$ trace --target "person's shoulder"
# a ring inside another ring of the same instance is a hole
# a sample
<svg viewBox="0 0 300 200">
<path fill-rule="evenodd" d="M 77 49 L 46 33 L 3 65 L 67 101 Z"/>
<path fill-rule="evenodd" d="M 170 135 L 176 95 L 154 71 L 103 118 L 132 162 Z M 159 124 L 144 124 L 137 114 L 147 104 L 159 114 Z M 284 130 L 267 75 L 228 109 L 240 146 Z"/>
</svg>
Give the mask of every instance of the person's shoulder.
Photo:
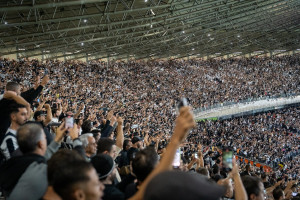
<svg viewBox="0 0 300 200">
<path fill-rule="evenodd" d="M 15 101 L 11 99 L 4 98 L 3 97 L 0 101 L 1 106 L 3 104 L 10 104 L 15 103 Z"/>
<path fill-rule="evenodd" d="M 132 147 L 127 151 L 130 152 L 134 152 L 138 151 L 138 149 L 134 147 Z"/>
<path fill-rule="evenodd" d="M 127 185 L 125 190 L 126 192 L 129 191 L 137 191 L 137 184 L 135 183 L 131 183 Z"/>
<path fill-rule="evenodd" d="M 2 140 L 1 139 L 1 144 L 2 144 L 8 140 L 10 139 L 13 140 L 17 140 L 16 137 L 16 135 L 8 131 L 7 131 L 4 136 Z"/>
<path fill-rule="evenodd" d="M 13 100 L 5 99 L 7 98 L 2 98 L 0 101 L 0 107 L 2 112 L 4 112 L 8 110 L 10 106 L 14 101 Z"/>
<path fill-rule="evenodd" d="M 124 196 L 124 193 L 119 190 L 116 186 L 112 185 L 105 185 L 105 188 L 104 193 L 105 193 L 109 196 Z"/>
<path fill-rule="evenodd" d="M 137 191 L 137 187 L 136 183 L 131 183 L 126 187 L 125 191 L 125 195 L 126 199 L 127 199 L 133 196 L 138 190 Z"/>
</svg>

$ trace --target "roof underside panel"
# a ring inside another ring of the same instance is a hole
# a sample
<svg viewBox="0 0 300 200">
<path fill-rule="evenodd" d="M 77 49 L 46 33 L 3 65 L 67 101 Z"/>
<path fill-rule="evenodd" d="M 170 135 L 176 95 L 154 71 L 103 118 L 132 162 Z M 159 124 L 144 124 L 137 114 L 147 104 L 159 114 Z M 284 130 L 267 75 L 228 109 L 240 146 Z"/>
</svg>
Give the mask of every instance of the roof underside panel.
<svg viewBox="0 0 300 200">
<path fill-rule="evenodd" d="M 73 55 L 71 59 L 79 59 L 88 56 L 93 59 L 108 57 L 125 58 L 132 55 L 137 58 L 154 57 L 161 58 L 178 55 L 182 56 L 195 55 L 211 55 L 216 53 L 224 55 L 236 52 L 249 53 L 256 51 L 267 51 L 279 49 L 292 50 L 299 48 L 300 30 L 300 0 L 294 0 L 285 1 L 279 0 L 185 0 L 81 0 L 12 0 L 8 1 L 0 1 L 0 56 L 12 54 L 17 54 L 21 57 L 31 57 L 48 53 L 52 59 Z"/>
</svg>

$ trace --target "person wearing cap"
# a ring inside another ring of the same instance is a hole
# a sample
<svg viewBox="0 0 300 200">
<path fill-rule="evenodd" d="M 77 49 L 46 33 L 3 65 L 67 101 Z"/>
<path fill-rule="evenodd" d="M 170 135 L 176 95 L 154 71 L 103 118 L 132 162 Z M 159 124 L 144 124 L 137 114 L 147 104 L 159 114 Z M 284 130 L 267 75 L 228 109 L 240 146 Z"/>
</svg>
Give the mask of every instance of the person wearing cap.
<svg viewBox="0 0 300 200">
<path fill-rule="evenodd" d="M 132 145 L 130 149 L 128 150 L 127 155 L 129 161 L 132 161 L 135 156 L 136 153 L 140 150 L 143 145 L 143 141 L 142 138 L 141 138 L 137 136 L 133 137 L 131 141 L 132 143 Z"/>
<path fill-rule="evenodd" d="M 104 185 L 105 186 L 103 200 L 121 200 L 125 199 L 125 195 L 113 184 L 116 177 L 117 171 L 115 163 L 111 156 L 110 156 L 106 154 L 101 154 L 94 156 L 91 160 L 91 162 L 98 174 L 99 179 Z"/>
<path fill-rule="evenodd" d="M 53 137 L 50 132 L 50 129 L 47 127 L 48 125 L 52 120 L 52 113 L 51 108 L 49 104 L 45 104 L 44 106 L 47 111 L 46 115 L 43 111 L 40 110 L 35 112 L 34 115 L 34 119 L 35 121 L 40 123 L 42 126 L 46 135 L 47 143 L 47 145 L 49 145 L 53 139 Z"/>
<path fill-rule="evenodd" d="M 51 108 L 49 104 L 45 104 L 44 106 L 45 108 L 47 113 L 46 114 L 42 111 L 37 111 L 34 113 L 34 117 L 35 121 L 43 123 L 43 126 L 47 126 L 52 120 L 52 113 Z"/>
</svg>

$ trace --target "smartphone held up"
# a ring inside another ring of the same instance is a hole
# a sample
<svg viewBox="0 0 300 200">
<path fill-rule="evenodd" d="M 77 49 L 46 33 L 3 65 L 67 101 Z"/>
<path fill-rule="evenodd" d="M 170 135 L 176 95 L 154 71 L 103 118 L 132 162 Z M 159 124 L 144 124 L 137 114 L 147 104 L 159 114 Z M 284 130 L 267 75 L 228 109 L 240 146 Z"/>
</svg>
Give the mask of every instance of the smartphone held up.
<svg viewBox="0 0 300 200">
<path fill-rule="evenodd" d="M 70 113 L 69 112 L 65 118 L 65 128 L 69 129 L 67 128 L 73 128 L 74 126 L 74 119 L 72 114 Z"/>
<path fill-rule="evenodd" d="M 188 102 L 186 98 L 185 97 L 181 98 L 181 99 L 178 104 L 177 107 L 177 111 L 179 114 L 179 112 L 181 108 L 181 107 L 188 106 Z"/>
<path fill-rule="evenodd" d="M 231 149 L 227 148 L 225 148 L 224 150 L 223 148 L 222 157 L 222 165 L 224 170 L 227 171 L 231 171 L 233 167 L 232 160 L 233 162 L 233 151 Z"/>
<path fill-rule="evenodd" d="M 179 168 L 180 166 L 181 152 L 180 148 L 179 147 L 176 151 L 176 153 L 172 164 L 173 166 L 173 168 Z"/>
</svg>

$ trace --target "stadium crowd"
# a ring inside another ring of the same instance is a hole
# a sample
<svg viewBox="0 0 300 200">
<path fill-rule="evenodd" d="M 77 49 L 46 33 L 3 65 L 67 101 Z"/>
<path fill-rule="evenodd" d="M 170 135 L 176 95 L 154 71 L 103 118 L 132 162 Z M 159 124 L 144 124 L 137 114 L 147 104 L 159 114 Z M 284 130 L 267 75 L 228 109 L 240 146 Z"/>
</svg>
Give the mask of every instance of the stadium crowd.
<svg viewBox="0 0 300 200">
<path fill-rule="evenodd" d="M 202 133 L 192 136 L 192 140 L 199 141 L 203 144 L 209 146 L 231 146 L 236 154 L 260 163 L 264 163 L 278 170 L 279 164 L 284 165 L 284 169 L 291 178 L 299 177 L 300 171 L 299 159 L 300 151 L 299 147 L 300 121 L 300 107 L 293 107 L 280 110 L 254 115 L 256 116 L 248 116 L 230 119 L 231 120 L 201 122 L 198 127 L 198 130 L 194 133 Z"/>
<path fill-rule="evenodd" d="M 176 108 L 181 97 L 187 97 L 189 104 L 194 108 L 204 107 L 228 101 L 235 102 L 259 97 L 298 94 L 300 88 L 299 69 L 300 55 L 267 58 L 250 58 L 219 60 L 194 60 L 144 61 L 114 62 L 109 65 L 100 61 L 93 61 L 87 64 L 80 61 L 47 61 L 43 63 L 36 60 L 15 60 L 0 59 L 1 96 L 0 105 L 0 132 L 1 150 L 0 187 L 3 195 L 11 199 L 22 199 L 25 193 L 29 199 L 133 199 L 260 199 L 266 197 L 273 199 L 298 199 L 299 161 L 299 108 L 289 108 L 284 110 L 222 121 L 199 122 L 196 128 L 192 112 L 188 107 L 181 108 L 179 113 Z M 263 169 L 237 162 L 233 159 L 231 173 L 223 166 L 222 151 L 225 147 L 231 150 L 237 155 L 271 166 L 274 170 L 268 173 Z M 75 125 L 69 123 L 73 116 Z"/>
</svg>

